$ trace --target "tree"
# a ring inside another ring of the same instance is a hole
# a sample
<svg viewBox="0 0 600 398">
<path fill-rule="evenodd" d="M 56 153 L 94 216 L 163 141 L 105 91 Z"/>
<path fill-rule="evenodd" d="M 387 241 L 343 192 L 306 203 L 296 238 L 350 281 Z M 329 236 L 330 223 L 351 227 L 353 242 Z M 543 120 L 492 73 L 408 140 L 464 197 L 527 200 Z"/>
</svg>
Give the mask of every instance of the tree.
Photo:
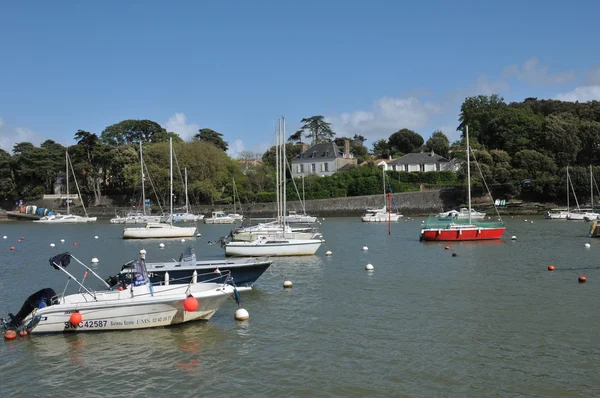
<svg viewBox="0 0 600 398">
<path fill-rule="evenodd" d="M 15 185 L 13 175 L 11 168 L 11 159 L 10 154 L 6 151 L 0 149 L 0 201 L 6 201 L 11 200 L 15 198 Z"/>
<path fill-rule="evenodd" d="M 432 133 L 431 137 L 427 141 L 425 145 L 425 150 L 428 152 L 432 151 L 437 154 L 444 157 L 448 158 L 450 146 L 449 145 L 449 141 L 446 135 L 440 130 L 437 130 Z"/>
<path fill-rule="evenodd" d="M 75 133 L 74 138 L 85 154 L 85 160 L 77 165 L 81 170 L 82 175 L 84 175 L 88 188 L 94 193 L 95 204 L 99 204 L 101 195 L 101 185 L 103 169 L 101 164 L 97 161 L 95 156 L 98 151 L 94 151 L 100 144 L 100 140 L 97 135 L 80 129 Z"/>
<path fill-rule="evenodd" d="M 565 167 L 573 163 L 581 149 L 582 144 L 578 135 L 573 133 L 578 129 L 577 124 L 577 120 L 570 115 L 563 113 L 546 117 L 543 128 L 545 132 L 544 148 L 555 157 L 558 167 Z"/>
<path fill-rule="evenodd" d="M 411 130 L 407 129 L 401 129 L 390 136 L 388 140 L 388 144 L 392 152 L 395 153 L 399 152 L 404 154 L 409 153 L 420 150 L 423 145 L 424 141 L 421 135 Z"/>
<path fill-rule="evenodd" d="M 391 154 L 387 139 L 379 139 L 373 143 L 373 154 L 374 154 L 376 158 L 387 158 L 392 155 Z"/>
<path fill-rule="evenodd" d="M 300 123 L 304 123 L 296 133 L 297 134 L 303 132 L 306 136 L 311 138 L 311 141 L 313 145 L 320 143 L 329 142 L 332 140 L 336 133 L 332 131 L 330 123 L 329 123 L 324 120 L 324 116 L 318 115 L 320 116 L 313 116 L 309 118 L 303 118 Z"/>
<path fill-rule="evenodd" d="M 199 129 L 199 133 L 194 136 L 194 140 L 204 141 L 210 143 L 219 148 L 225 152 L 228 150 L 228 143 L 222 139 L 223 134 L 217 132 L 211 129 L 207 128 Z"/>
<path fill-rule="evenodd" d="M 101 134 L 101 139 L 104 144 L 115 146 L 140 142 L 161 142 L 168 141 L 169 136 L 165 129 L 155 122 L 150 120 L 131 120 L 125 120 L 107 127 Z"/>
<path fill-rule="evenodd" d="M 289 142 L 296 143 L 300 143 L 302 142 L 302 138 L 303 132 L 304 131 L 300 130 L 290 136 L 287 141 Z"/>
<path fill-rule="evenodd" d="M 481 95 L 473 97 L 467 97 L 461 106 L 461 112 L 459 118 L 460 124 L 456 129 L 463 132 L 463 138 L 467 125 L 469 128 L 469 134 L 471 139 L 477 140 L 477 142 L 483 143 L 480 138 L 482 136 L 489 136 L 488 129 L 490 121 L 496 118 L 500 110 L 507 106 L 503 98 L 496 94 L 489 96 Z"/>
<path fill-rule="evenodd" d="M 275 168 L 276 164 L 276 155 L 275 151 L 277 146 L 272 146 L 263 154 L 262 158 L 264 165 L 269 166 Z M 302 146 L 298 144 L 287 143 L 285 146 L 286 156 L 287 162 L 291 164 L 291 160 L 301 152 Z"/>
</svg>

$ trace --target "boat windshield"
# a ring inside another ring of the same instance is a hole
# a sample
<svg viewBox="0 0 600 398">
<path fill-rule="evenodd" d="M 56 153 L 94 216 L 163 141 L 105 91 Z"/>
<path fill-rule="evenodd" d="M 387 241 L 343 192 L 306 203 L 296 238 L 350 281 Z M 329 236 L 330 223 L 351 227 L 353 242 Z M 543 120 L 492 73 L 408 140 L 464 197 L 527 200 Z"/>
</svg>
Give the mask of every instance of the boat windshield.
<svg viewBox="0 0 600 398">
<path fill-rule="evenodd" d="M 139 259 L 133 264 L 132 271 L 132 280 L 134 286 L 140 286 L 146 284 L 149 280 L 147 270 L 145 265 L 145 261 L 143 259 Z"/>
</svg>

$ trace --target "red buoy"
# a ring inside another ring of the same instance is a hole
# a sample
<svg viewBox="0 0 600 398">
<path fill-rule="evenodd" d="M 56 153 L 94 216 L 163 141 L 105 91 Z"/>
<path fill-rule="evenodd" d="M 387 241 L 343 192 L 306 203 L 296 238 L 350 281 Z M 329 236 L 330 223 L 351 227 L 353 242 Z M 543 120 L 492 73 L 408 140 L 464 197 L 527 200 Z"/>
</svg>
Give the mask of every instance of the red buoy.
<svg viewBox="0 0 600 398">
<path fill-rule="evenodd" d="M 12 339 L 16 338 L 17 334 L 14 330 L 7 330 L 4 334 L 5 339 Z"/>
<path fill-rule="evenodd" d="M 445 246 L 445 250 L 449 250 L 451 248 L 449 246 Z"/>
<path fill-rule="evenodd" d="M 25 330 L 21 330 L 20 332 L 19 330 L 19 335 L 22 337 L 24 337 L 28 335 L 28 332 Z"/>
<path fill-rule="evenodd" d="M 198 307 L 198 302 L 196 298 L 190 295 L 184 301 L 184 308 L 187 312 L 191 312 L 195 311 Z"/>
<path fill-rule="evenodd" d="M 548 267 L 548 271 L 554 271 L 555 269 L 556 268 L 552 265 L 549 265 Z"/>
<path fill-rule="evenodd" d="M 77 326 L 82 320 L 82 316 L 79 312 L 75 312 L 71 314 L 70 319 L 70 323 L 75 326 Z"/>
<path fill-rule="evenodd" d="M 118 289 L 120 291 L 122 291 L 123 290 L 123 286 L 119 286 Z"/>
<path fill-rule="evenodd" d="M 10 249 L 12 251 L 16 250 L 15 249 L 14 246 L 11 246 Z"/>
<path fill-rule="evenodd" d="M 21 236 L 21 240 L 24 240 L 26 238 L 22 237 Z"/>
<path fill-rule="evenodd" d="M 586 277 L 584 276 L 579 276 L 578 281 L 580 282 L 578 283 L 582 283 L 586 282 Z"/>
<path fill-rule="evenodd" d="M 17 242 L 20 243 L 21 241 L 19 238 Z"/>
<path fill-rule="evenodd" d="M 73 244 L 74 246 L 78 246 L 80 245 L 76 242 L 74 242 Z"/>
</svg>

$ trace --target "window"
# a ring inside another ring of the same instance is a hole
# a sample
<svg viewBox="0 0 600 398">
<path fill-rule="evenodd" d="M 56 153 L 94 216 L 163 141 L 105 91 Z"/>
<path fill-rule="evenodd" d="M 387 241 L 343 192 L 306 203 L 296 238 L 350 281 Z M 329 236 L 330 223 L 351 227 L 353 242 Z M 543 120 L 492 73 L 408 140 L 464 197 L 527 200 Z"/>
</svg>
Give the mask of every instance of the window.
<svg viewBox="0 0 600 398">
<path fill-rule="evenodd" d="M 300 164 L 299 167 L 299 173 L 302 173 L 303 175 L 304 171 L 304 164 Z"/>
<path fill-rule="evenodd" d="M 408 164 L 404 165 L 404 171 L 408 172 L 409 171 Z"/>
<path fill-rule="evenodd" d="M 436 171 L 440 171 L 441 170 L 440 163 L 437 163 L 436 166 Z"/>
<path fill-rule="evenodd" d="M 301 173 L 302 171 L 302 165 L 297 165 L 297 173 Z"/>
<path fill-rule="evenodd" d="M 313 163 L 311 165 L 311 171 L 312 173 L 316 173 L 316 165 L 317 164 Z"/>
<path fill-rule="evenodd" d="M 314 150 L 312 153 L 312 156 L 310 157 L 315 158 L 316 157 L 316 153 Z"/>
<path fill-rule="evenodd" d="M 424 164 L 420 164 L 420 171 L 423 172 L 425 171 L 425 168 Z"/>
<path fill-rule="evenodd" d="M 328 164 L 327 162 L 323 164 L 324 168 L 324 171 L 327 172 L 329 171 Z"/>
<path fill-rule="evenodd" d="M 325 151 L 325 157 L 329 157 L 329 151 L 327 151 L 329 150 Z"/>
</svg>

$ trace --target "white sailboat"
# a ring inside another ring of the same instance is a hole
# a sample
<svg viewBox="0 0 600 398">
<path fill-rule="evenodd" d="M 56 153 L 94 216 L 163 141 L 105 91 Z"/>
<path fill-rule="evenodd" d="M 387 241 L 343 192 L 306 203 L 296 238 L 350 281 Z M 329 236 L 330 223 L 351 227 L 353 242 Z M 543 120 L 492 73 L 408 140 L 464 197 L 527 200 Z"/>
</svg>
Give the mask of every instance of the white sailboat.
<svg viewBox="0 0 600 398">
<path fill-rule="evenodd" d="M 302 193 L 303 195 L 301 199 L 302 210 L 302 214 L 298 213 L 297 211 L 289 210 L 287 215 L 285 217 L 285 223 L 308 224 L 317 222 L 317 217 L 311 216 L 306 214 L 305 199 L 304 180 L 304 176 L 302 176 Z"/>
<path fill-rule="evenodd" d="M 184 168 L 185 188 L 185 212 L 177 213 L 172 213 L 167 217 L 166 222 L 170 222 L 171 220 L 174 222 L 195 222 L 204 218 L 204 215 L 199 215 L 191 213 L 189 204 L 188 187 L 187 168 L 188 167 Z"/>
<path fill-rule="evenodd" d="M 322 243 L 322 239 L 297 239 L 292 237 L 288 237 L 285 229 L 286 199 L 286 184 L 285 167 L 286 163 L 285 146 L 285 119 L 281 118 L 279 122 L 279 129 L 276 135 L 277 139 L 276 154 L 276 171 L 277 189 L 276 193 L 277 199 L 277 220 L 283 228 L 281 235 L 275 236 L 262 236 L 251 241 L 237 241 L 227 242 L 224 246 L 226 256 L 285 256 L 314 255 Z"/>
<path fill-rule="evenodd" d="M 129 228 L 125 228 L 123 232 L 123 239 L 138 239 L 161 238 L 178 238 L 191 237 L 195 236 L 197 230 L 196 226 L 190 227 L 184 227 L 174 226 L 172 223 L 172 216 L 169 224 L 160 223 L 148 223 L 145 227 Z M 172 139 L 169 140 L 170 147 L 170 214 L 173 214 L 173 162 Z"/>
<path fill-rule="evenodd" d="M 364 222 L 380 222 L 397 221 L 404 216 L 397 212 L 392 210 L 388 211 L 387 206 L 387 197 L 385 185 L 385 169 L 383 169 L 383 186 L 384 204 L 384 208 L 374 209 L 367 209 L 365 214 L 360 218 Z"/>
<path fill-rule="evenodd" d="M 139 147 L 140 155 L 141 177 L 142 199 L 142 212 L 130 212 L 124 216 L 118 216 L 111 219 L 109 223 L 116 224 L 137 224 L 156 223 L 160 222 L 161 216 L 154 216 L 146 214 L 145 183 L 144 165 L 143 158 L 142 144 L 140 140 Z"/>
<path fill-rule="evenodd" d="M 97 221 L 97 217 L 88 217 L 81 195 L 73 168 L 67 151 L 65 152 L 66 166 L 66 198 L 67 214 L 65 215 L 57 214 L 45 216 L 32 222 L 36 223 L 52 224 L 75 223 L 88 223 Z M 85 215 L 86 216 L 82 216 L 70 214 L 69 179 L 69 168 L 72 170 L 77 190 Z"/>
</svg>

